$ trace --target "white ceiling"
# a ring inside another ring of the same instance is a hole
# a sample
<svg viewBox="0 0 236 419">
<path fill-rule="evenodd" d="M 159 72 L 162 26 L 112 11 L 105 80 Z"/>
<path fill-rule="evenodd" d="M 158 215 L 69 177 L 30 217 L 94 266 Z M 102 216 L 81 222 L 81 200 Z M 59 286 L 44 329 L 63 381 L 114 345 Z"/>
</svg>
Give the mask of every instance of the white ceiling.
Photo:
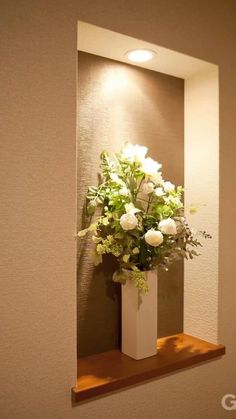
<svg viewBox="0 0 236 419">
<path fill-rule="evenodd" d="M 105 29 L 84 22 L 78 21 L 78 50 L 127 63 L 133 65 L 137 65 L 141 67 L 160 72 L 185 79 L 190 77 L 211 67 L 215 67 L 215 65 L 209 63 L 174 51 L 124 35 Z M 127 51 L 134 49 L 142 49 L 140 48 L 150 49 L 156 52 L 156 54 L 151 61 L 144 63 L 139 63 L 135 64 L 130 62 L 125 55 Z"/>
</svg>

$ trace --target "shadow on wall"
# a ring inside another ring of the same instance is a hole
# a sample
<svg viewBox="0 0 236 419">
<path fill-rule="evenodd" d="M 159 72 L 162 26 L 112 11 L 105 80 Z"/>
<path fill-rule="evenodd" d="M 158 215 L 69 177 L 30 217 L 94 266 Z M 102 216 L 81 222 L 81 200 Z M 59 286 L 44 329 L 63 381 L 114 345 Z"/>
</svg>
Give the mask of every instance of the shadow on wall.
<svg viewBox="0 0 236 419">
<path fill-rule="evenodd" d="M 77 285 L 79 298 L 78 303 L 78 330 L 77 334 L 78 340 L 78 357 L 86 356 L 107 351 L 108 349 L 115 349 L 120 347 L 121 340 L 121 336 L 120 332 L 121 328 L 120 324 L 121 312 L 121 291 L 120 284 L 114 283 L 112 279 L 113 272 L 117 269 L 116 260 L 109 256 L 105 257 L 102 265 L 95 267 L 91 264 L 91 252 L 89 246 L 86 242 L 91 239 L 85 238 L 80 246 L 78 260 Z M 85 275 L 83 268 L 85 262 L 88 268 Z"/>
<path fill-rule="evenodd" d="M 184 277 L 184 265 L 183 261 L 176 261 L 173 265 L 169 266 L 169 270 L 166 272 L 163 270 L 158 270 L 158 330 L 157 337 L 159 338 L 183 332 L 183 306 L 184 302 L 183 299 Z"/>
</svg>

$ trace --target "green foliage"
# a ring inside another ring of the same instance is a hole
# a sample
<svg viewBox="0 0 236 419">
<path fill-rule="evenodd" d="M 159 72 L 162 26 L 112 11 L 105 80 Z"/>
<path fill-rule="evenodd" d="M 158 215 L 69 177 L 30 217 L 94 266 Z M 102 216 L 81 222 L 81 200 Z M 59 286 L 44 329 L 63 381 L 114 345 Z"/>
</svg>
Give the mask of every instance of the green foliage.
<svg viewBox="0 0 236 419">
<path fill-rule="evenodd" d="M 160 204 L 154 205 L 153 204 L 152 211 L 156 219 L 161 220 L 166 218 L 171 217 L 174 215 L 174 211 L 171 207 L 171 205 L 162 204 L 164 203 L 162 202 L 158 203 Z"/>
<path fill-rule="evenodd" d="M 133 281 L 135 285 L 142 293 L 146 294 L 149 290 L 148 284 L 145 275 L 145 273 L 139 270 L 129 270 L 122 269 L 115 271 L 113 275 L 113 280 L 114 282 L 118 282 L 122 284 L 125 284 L 127 280 L 129 280 Z"/>
</svg>

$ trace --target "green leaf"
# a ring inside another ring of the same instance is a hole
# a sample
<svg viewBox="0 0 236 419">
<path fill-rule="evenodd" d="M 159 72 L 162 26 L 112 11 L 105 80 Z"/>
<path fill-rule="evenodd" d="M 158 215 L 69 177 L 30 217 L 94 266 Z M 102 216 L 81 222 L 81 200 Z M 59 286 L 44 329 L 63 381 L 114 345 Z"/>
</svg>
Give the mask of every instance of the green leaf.
<svg viewBox="0 0 236 419">
<path fill-rule="evenodd" d="M 129 230 L 129 234 L 128 232 L 129 235 L 138 239 L 140 236 L 140 232 L 137 230 Z"/>
<path fill-rule="evenodd" d="M 106 217 L 102 217 L 102 220 L 101 221 L 104 226 L 108 226 L 109 224 L 109 219 Z"/>
<path fill-rule="evenodd" d="M 130 257 L 130 255 L 129 254 L 125 254 L 123 257 L 123 261 L 126 263 L 129 261 Z"/>
<path fill-rule="evenodd" d="M 118 270 L 113 273 L 112 279 L 114 282 L 118 282 L 122 284 L 125 284 L 127 279 L 128 279 L 123 270 L 121 269 Z"/>
<path fill-rule="evenodd" d="M 97 223 L 95 223 L 97 222 L 93 223 L 88 227 L 88 231 L 92 232 L 95 231 L 96 231 L 97 227 Z"/>
<path fill-rule="evenodd" d="M 85 229 L 84 229 L 78 232 L 78 237 L 80 237 L 80 238 L 85 236 L 88 232 L 88 228 L 87 228 Z"/>
<path fill-rule="evenodd" d="M 102 255 L 98 255 L 95 250 L 92 254 L 92 259 L 95 266 L 98 266 L 101 262 L 102 264 Z"/>
<path fill-rule="evenodd" d="M 124 234 L 123 232 L 120 232 L 116 233 L 114 237 L 117 239 L 123 239 L 125 235 Z"/>
<path fill-rule="evenodd" d="M 88 191 L 93 193 L 97 193 L 98 189 L 98 187 L 92 186 L 91 185 L 88 189 Z"/>
<path fill-rule="evenodd" d="M 97 206 L 92 205 L 90 201 L 87 206 L 87 211 L 88 215 L 93 215 L 95 213 L 96 207 Z"/>
<path fill-rule="evenodd" d="M 96 202 L 99 204 L 103 204 L 104 200 L 105 199 L 101 196 L 99 196 L 96 198 Z"/>
</svg>

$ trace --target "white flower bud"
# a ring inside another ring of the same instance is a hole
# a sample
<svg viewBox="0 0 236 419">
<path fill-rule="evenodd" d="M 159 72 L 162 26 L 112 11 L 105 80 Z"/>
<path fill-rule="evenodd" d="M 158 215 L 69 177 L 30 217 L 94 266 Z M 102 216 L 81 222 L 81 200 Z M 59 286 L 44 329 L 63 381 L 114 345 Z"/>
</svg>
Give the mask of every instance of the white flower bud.
<svg viewBox="0 0 236 419">
<path fill-rule="evenodd" d="M 123 187 L 119 190 L 119 194 L 123 196 L 128 196 L 129 195 L 129 191 L 125 185 L 124 187 Z"/>
<path fill-rule="evenodd" d="M 161 232 L 159 231 L 153 230 L 155 229 L 151 229 L 147 231 L 145 235 L 145 241 L 150 245 L 156 247 L 160 245 L 163 241 L 163 236 Z"/>
<path fill-rule="evenodd" d="M 157 162 L 151 158 L 149 157 L 142 162 L 142 165 L 141 170 L 147 175 L 152 176 L 150 175 L 155 175 L 162 166 L 162 165 Z"/>
<path fill-rule="evenodd" d="M 169 204 L 171 203 L 177 207 L 182 207 L 183 205 L 181 201 L 178 197 L 168 196 L 169 197 L 166 197 L 165 201 L 168 205 Z"/>
<path fill-rule="evenodd" d="M 132 230 L 137 227 L 138 223 L 138 219 L 137 218 L 134 214 L 129 213 L 127 214 L 123 214 L 120 219 L 120 224 L 124 231 L 125 230 Z"/>
<path fill-rule="evenodd" d="M 114 182 L 123 186 L 124 185 L 124 181 L 121 179 L 119 177 L 116 173 L 111 173 L 110 175 L 110 179 Z"/>
<path fill-rule="evenodd" d="M 156 196 L 161 197 L 165 194 L 165 193 L 162 187 L 159 187 L 155 189 L 154 192 Z"/>
<path fill-rule="evenodd" d="M 162 180 L 162 175 L 159 171 L 159 173 L 154 173 L 154 174 L 149 176 L 150 181 L 151 181 L 155 184 L 157 184 L 155 185 L 161 184 L 161 183 L 163 179 Z"/>
<path fill-rule="evenodd" d="M 168 193 L 174 190 L 175 189 L 175 185 L 168 181 L 167 181 L 163 183 L 163 187 L 166 193 L 167 191 Z"/>
<path fill-rule="evenodd" d="M 139 209 L 134 207 L 133 203 L 128 203 L 130 204 L 125 204 L 125 209 L 127 214 L 134 214 L 136 213 L 141 211 Z"/>
<path fill-rule="evenodd" d="M 125 147 L 122 152 L 123 156 L 130 161 L 133 162 L 141 163 L 145 158 L 145 156 L 148 150 L 147 148 L 143 146 L 135 145 L 128 143 Z"/>
<path fill-rule="evenodd" d="M 142 192 L 147 195 L 153 192 L 154 188 L 154 186 L 152 182 L 145 182 L 142 187 Z"/>
<path fill-rule="evenodd" d="M 177 227 L 176 223 L 173 219 L 169 218 L 168 218 L 161 221 L 160 222 L 158 226 L 159 230 L 164 234 L 170 235 L 174 235 L 177 234 Z"/>
</svg>

